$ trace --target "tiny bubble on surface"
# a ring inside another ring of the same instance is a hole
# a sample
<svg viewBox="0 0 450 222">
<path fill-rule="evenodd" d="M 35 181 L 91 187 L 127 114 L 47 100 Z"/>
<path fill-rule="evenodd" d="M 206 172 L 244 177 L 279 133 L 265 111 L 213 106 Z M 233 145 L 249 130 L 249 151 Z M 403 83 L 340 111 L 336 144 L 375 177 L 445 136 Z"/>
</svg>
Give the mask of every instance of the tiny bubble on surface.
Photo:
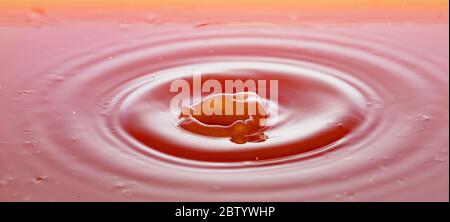
<svg viewBox="0 0 450 222">
<path fill-rule="evenodd" d="M 160 22 L 160 16 L 156 14 L 152 13 L 147 13 L 149 14 L 146 14 L 144 19 L 147 23 L 151 23 L 154 24 Z"/>
<path fill-rule="evenodd" d="M 427 121 L 431 120 L 431 117 L 427 115 L 423 114 L 419 114 L 418 116 L 417 114 L 417 120 L 420 121 Z"/>
</svg>

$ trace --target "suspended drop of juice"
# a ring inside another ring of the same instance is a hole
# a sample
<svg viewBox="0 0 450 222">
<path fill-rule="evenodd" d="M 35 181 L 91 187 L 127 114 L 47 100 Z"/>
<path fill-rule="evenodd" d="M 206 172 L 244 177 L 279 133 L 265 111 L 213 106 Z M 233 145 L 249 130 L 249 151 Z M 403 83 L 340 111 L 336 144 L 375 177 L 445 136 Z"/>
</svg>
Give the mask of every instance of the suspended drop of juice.
<svg viewBox="0 0 450 222">
<path fill-rule="evenodd" d="M 130 23 L 126 22 L 122 22 L 118 24 L 118 28 L 123 31 L 127 31 L 131 30 L 132 26 Z"/>
<path fill-rule="evenodd" d="M 156 24 L 160 22 L 161 20 L 160 16 L 156 14 L 152 13 L 147 13 L 149 14 L 146 14 L 144 19 L 147 23 Z"/>
<path fill-rule="evenodd" d="M 44 21 L 46 16 L 46 12 L 43 8 L 37 7 L 32 7 L 30 11 L 27 16 L 28 21 L 34 22 L 38 22 L 40 23 Z"/>
</svg>

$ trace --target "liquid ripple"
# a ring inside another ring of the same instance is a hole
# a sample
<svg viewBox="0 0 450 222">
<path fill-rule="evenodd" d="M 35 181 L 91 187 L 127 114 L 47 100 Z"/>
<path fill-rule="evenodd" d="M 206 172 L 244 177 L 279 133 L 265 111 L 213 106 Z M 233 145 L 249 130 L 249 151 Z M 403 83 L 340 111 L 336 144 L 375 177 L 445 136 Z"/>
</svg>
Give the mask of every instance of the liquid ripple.
<svg viewBox="0 0 450 222">
<path fill-rule="evenodd" d="M 41 98 L 28 101 L 36 108 L 22 124 L 35 129 L 32 134 L 42 142 L 43 161 L 32 166 L 62 177 L 68 193 L 95 194 L 93 198 L 118 199 L 109 192 L 117 192 L 124 198 L 139 200 L 315 200 L 400 199 L 415 189 L 445 165 L 439 163 L 448 161 L 448 86 L 448 68 L 430 58 L 390 42 L 382 41 L 360 35 L 314 31 L 294 31 L 283 28 L 270 27 L 263 29 L 242 26 L 211 28 L 186 34 L 173 31 L 160 33 L 156 36 L 142 35 L 133 36 L 133 44 L 106 40 L 101 44 L 95 42 L 76 53 L 35 73 L 47 73 L 47 79 L 37 74 L 32 81 Z M 187 133 L 176 126 L 176 117 L 169 110 L 169 102 L 173 95 L 169 91 L 169 83 L 176 79 L 187 78 L 195 71 L 205 72 L 204 79 L 279 79 L 279 123 L 267 130 L 268 140 L 262 143 L 235 144 L 221 139 L 213 139 Z M 428 173 L 418 173 L 425 165 Z"/>
</svg>

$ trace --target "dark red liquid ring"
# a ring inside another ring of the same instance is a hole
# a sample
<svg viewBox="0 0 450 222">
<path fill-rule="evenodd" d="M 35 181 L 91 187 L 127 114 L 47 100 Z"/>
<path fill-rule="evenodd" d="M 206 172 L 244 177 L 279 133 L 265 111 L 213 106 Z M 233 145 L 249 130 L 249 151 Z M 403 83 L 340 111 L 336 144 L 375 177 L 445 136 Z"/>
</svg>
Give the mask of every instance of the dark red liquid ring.
<svg viewBox="0 0 450 222">
<path fill-rule="evenodd" d="M 273 73 L 251 70 L 246 70 L 234 75 L 211 73 L 204 75 L 203 82 L 212 79 L 217 80 L 224 86 L 227 79 L 235 80 L 239 79 L 244 81 L 254 79 L 270 81 L 274 79 L 278 79 L 279 89 L 279 121 L 272 127 L 258 126 L 251 122 L 248 126 L 242 125 L 244 131 L 251 131 L 233 135 L 235 129 L 232 125 L 248 118 L 246 115 L 225 117 L 212 119 L 206 115 L 194 116 L 183 120 L 179 125 L 174 127 L 173 121 L 177 121 L 179 116 L 167 113 L 169 109 L 168 102 L 175 94 L 168 91 L 169 85 L 173 80 L 168 80 L 144 91 L 126 102 L 126 106 L 122 108 L 121 123 L 126 131 L 134 138 L 151 149 L 155 149 L 163 153 L 186 159 L 213 162 L 235 162 L 274 159 L 303 154 L 324 148 L 340 140 L 350 133 L 364 121 L 363 110 L 358 96 L 348 92 L 349 88 L 342 87 L 337 83 L 315 76 L 299 75 L 287 73 Z M 162 123 L 173 127 L 170 134 L 160 130 Z M 303 131 L 292 131 L 289 127 L 300 125 L 296 128 Z M 267 90 L 270 98 L 270 85 L 266 84 Z M 184 79 L 192 84 L 192 80 L 185 76 Z M 261 143 L 246 143 L 252 141 Z M 204 98 L 209 94 L 204 93 Z"/>
</svg>

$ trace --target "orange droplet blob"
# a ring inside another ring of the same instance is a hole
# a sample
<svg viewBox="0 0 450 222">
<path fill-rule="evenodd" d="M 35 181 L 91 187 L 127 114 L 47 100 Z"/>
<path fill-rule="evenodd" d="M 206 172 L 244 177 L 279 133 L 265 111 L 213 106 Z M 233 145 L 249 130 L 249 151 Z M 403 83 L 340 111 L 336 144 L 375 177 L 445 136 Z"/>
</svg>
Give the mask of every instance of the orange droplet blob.
<svg viewBox="0 0 450 222">
<path fill-rule="evenodd" d="M 255 93 L 251 92 L 242 92 L 233 94 L 217 94 L 210 96 L 195 104 L 188 107 L 182 107 L 180 117 L 179 126 L 185 130 L 197 134 L 206 136 L 230 138 L 231 141 L 238 144 L 243 144 L 247 142 L 261 142 L 266 140 L 267 136 L 263 133 L 268 127 L 266 123 L 269 116 L 268 110 L 265 101 Z"/>
</svg>

